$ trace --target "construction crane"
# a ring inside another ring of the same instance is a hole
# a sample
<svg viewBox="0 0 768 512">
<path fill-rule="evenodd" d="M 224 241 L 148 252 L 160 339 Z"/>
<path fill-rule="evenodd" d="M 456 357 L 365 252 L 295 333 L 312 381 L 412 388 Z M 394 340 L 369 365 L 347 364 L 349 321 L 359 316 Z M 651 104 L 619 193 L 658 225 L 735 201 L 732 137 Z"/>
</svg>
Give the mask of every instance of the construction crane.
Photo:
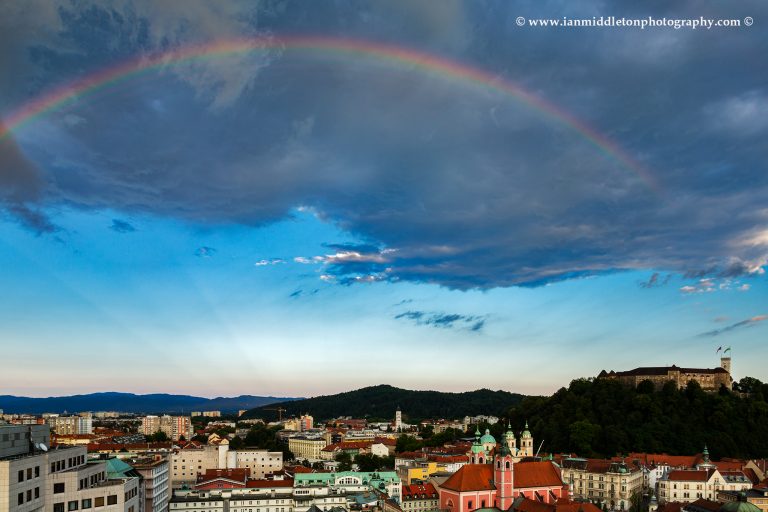
<svg viewBox="0 0 768 512">
<path fill-rule="evenodd" d="M 281 407 L 277 407 L 275 408 L 264 408 L 264 410 L 277 411 L 278 415 L 278 421 L 282 421 L 282 413 L 287 411 L 287 409 Z"/>
</svg>

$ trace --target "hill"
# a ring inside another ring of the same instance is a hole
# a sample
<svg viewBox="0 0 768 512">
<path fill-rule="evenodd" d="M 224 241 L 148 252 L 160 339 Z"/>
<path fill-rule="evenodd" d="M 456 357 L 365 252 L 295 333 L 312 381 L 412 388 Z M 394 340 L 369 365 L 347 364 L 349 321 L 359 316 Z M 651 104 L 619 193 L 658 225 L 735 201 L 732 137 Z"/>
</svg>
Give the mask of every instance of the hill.
<svg viewBox="0 0 768 512">
<path fill-rule="evenodd" d="M 568 388 L 562 388 L 550 397 L 527 397 L 506 413 L 514 426 L 529 422 L 536 446 L 543 440 L 543 452 L 576 453 L 582 456 L 611 456 L 636 452 L 683 454 L 700 453 L 706 443 L 713 457 L 768 457 L 768 386 L 748 376 L 733 386 L 742 393 L 725 390 L 718 393 L 706 393 L 694 382 L 679 390 L 672 382 L 657 390 L 648 380 L 635 389 L 623 386 L 615 381 L 604 379 L 579 379 L 572 381 Z"/>
<path fill-rule="evenodd" d="M 268 397 L 245 395 L 234 397 L 219 397 L 211 399 L 187 395 L 155 394 L 138 395 L 130 393 L 104 392 L 89 394 L 42 398 L 21 397 L 9 395 L 0 395 L 0 408 L 6 413 L 18 413 L 39 414 L 47 412 L 55 413 L 89 411 L 113 411 L 139 413 L 188 413 L 192 411 L 217 410 L 224 412 L 235 412 L 239 410 L 262 406 L 277 402 L 288 402 L 296 398 L 278 397 Z"/>
<path fill-rule="evenodd" d="M 486 389 L 460 393 L 452 393 L 433 391 L 418 391 L 402 389 L 387 385 L 378 385 L 343 393 L 281 403 L 249 410 L 242 418 L 260 418 L 268 420 L 276 420 L 276 412 L 270 409 L 279 406 L 285 408 L 284 417 L 309 413 L 319 420 L 347 416 L 384 420 L 393 420 L 396 408 L 400 407 L 405 420 L 412 422 L 428 418 L 459 418 L 468 415 L 499 415 L 511 406 L 521 401 L 524 395 L 500 391 L 493 391 Z"/>
</svg>

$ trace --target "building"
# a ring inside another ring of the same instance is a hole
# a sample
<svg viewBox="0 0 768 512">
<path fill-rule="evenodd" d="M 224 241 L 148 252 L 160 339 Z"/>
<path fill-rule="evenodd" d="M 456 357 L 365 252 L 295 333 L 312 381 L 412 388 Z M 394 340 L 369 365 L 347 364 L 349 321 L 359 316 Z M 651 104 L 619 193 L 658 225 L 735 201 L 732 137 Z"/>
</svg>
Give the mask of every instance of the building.
<svg viewBox="0 0 768 512">
<path fill-rule="evenodd" d="M 142 478 L 142 493 L 144 500 L 143 512 L 167 512 L 171 494 L 170 479 L 170 464 L 168 458 L 164 456 L 157 456 L 149 458 L 145 458 L 134 461 L 131 464 L 135 470 L 139 473 Z"/>
<path fill-rule="evenodd" d="M 402 489 L 402 498 L 400 502 L 400 506 L 403 512 L 430 512 L 439 510 L 439 494 L 432 484 L 424 484 L 404 485 Z"/>
<path fill-rule="evenodd" d="M 697 382 L 703 390 L 713 392 L 719 390 L 722 385 L 731 390 L 733 381 L 730 371 L 731 367 L 731 357 L 722 357 L 720 367 L 708 369 L 694 368 L 681 368 L 674 365 L 667 367 L 642 367 L 627 371 L 616 372 L 612 370 L 607 373 L 604 369 L 597 377 L 616 380 L 626 385 L 636 387 L 645 380 L 651 381 L 658 390 L 665 384 L 670 381 L 674 382 L 679 388 L 683 388 L 692 380 Z"/>
<path fill-rule="evenodd" d="M 562 480 L 559 468 L 551 461 L 539 461 L 523 462 L 520 457 L 520 452 L 513 454 L 507 442 L 501 442 L 495 455 L 491 456 L 484 443 L 490 443 L 490 438 L 481 438 L 477 430 L 475 442 L 472 446 L 469 464 L 462 467 L 439 486 L 440 508 L 447 512 L 469 512 L 479 508 L 497 508 L 508 511 L 516 498 L 527 498 L 541 503 L 556 504 L 559 500 L 568 499 L 568 486 Z M 533 446 L 533 438 L 527 427 L 520 439 Z M 505 437 L 515 435 L 508 431 Z"/>
<path fill-rule="evenodd" d="M 310 414 L 305 414 L 300 417 L 300 431 L 306 431 L 310 430 L 314 428 L 314 419 Z"/>
<path fill-rule="evenodd" d="M 608 460 L 573 458 L 566 458 L 561 461 L 561 473 L 563 481 L 569 484 L 570 497 L 597 503 L 604 503 L 611 509 L 629 510 L 632 497 L 642 493 L 644 482 L 643 472 L 639 466 Z"/>
<path fill-rule="evenodd" d="M 701 498 L 714 501 L 720 491 L 732 491 L 739 492 L 749 490 L 752 486 L 752 482 L 740 471 L 720 472 L 717 468 L 700 466 L 700 469 L 684 470 L 672 470 L 659 480 L 658 499 L 659 503 L 672 502 L 678 502 L 689 503 Z"/>
<path fill-rule="evenodd" d="M 762 512 L 768 512 L 768 483 L 764 484 L 758 485 L 751 489 L 739 492 L 726 490 L 718 492 L 717 497 L 718 501 L 726 503 L 738 502 L 742 500 L 755 506 Z"/>
<path fill-rule="evenodd" d="M 164 432 L 172 441 L 178 441 L 182 438 L 188 440 L 193 437 L 193 431 L 191 417 L 187 416 L 171 416 L 167 415 L 159 416 L 150 416 L 152 415 L 141 418 L 141 433 L 148 436 L 160 432 Z"/>
<path fill-rule="evenodd" d="M 124 475 L 117 477 L 110 472 L 106 461 L 88 461 L 86 448 L 82 446 L 64 446 L 49 450 L 50 430 L 48 425 L 0 426 L 0 510 L 12 512 L 67 512 L 86 509 L 98 508 L 100 512 L 142 512 L 140 496 L 140 479 L 138 475 Z"/>
<path fill-rule="evenodd" d="M 402 415 L 401 409 L 398 407 L 396 410 L 395 414 L 394 427 L 395 431 L 399 431 L 403 428 Z"/>
<path fill-rule="evenodd" d="M 202 414 L 203 417 L 221 417 L 221 411 L 215 410 L 213 411 L 203 411 Z"/>
<path fill-rule="evenodd" d="M 52 415 L 47 418 L 46 422 L 50 427 L 52 432 L 58 435 L 87 435 L 92 434 L 93 430 L 92 423 L 92 416 L 89 412 L 82 415 L 74 416 L 64 416 Z"/>
<path fill-rule="evenodd" d="M 296 459 L 321 460 L 321 451 L 327 444 L 326 440 L 321 438 L 315 438 L 304 436 L 296 436 L 288 439 L 288 447 Z"/>
<path fill-rule="evenodd" d="M 202 445 L 190 444 L 181 449 L 175 451 L 171 456 L 171 484 L 174 489 L 183 486 L 193 487 L 196 483 L 198 475 L 211 470 L 240 469 L 246 468 L 250 470 L 250 477 L 260 479 L 271 473 L 279 472 L 283 467 L 283 452 L 272 452 L 265 450 L 252 449 L 230 450 L 228 443 L 223 442 L 217 445 Z"/>
</svg>

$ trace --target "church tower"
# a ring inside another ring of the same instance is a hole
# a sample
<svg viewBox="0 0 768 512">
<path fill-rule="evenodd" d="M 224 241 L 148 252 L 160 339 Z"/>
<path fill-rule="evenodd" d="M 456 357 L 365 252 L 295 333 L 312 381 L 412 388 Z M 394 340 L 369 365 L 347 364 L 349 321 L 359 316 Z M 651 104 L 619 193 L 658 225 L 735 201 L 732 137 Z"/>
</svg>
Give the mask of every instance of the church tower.
<svg viewBox="0 0 768 512">
<path fill-rule="evenodd" d="M 527 421 L 525 425 L 525 429 L 521 435 L 521 455 L 524 457 L 534 457 L 533 446 L 533 439 L 529 429 Z"/>
<path fill-rule="evenodd" d="M 402 413 L 400 407 L 398 406 L 395 413 L 395 431 L 399 432 L 402 428 Z"/>
<path fill-rule="evenodd" d="M 495 507 L 503 511 L 509 510 L 512 505 L 514 498 L 514 460 L 507 443 L 503 442 L 500 445 L 500 449 L 494 460 L 494 483 L 497 490 Z"/>
<path fill-rule="evenodd" d="M 510 452 L 513 457 L 517 455 L 518 450 L 516 444 L 516 438 L 512 430 L 508 421 L 507 430 L 503 439 L 502 443 L 506 444 Z"/>
<path fill-rule="evenodd" d="M 483 464 L 487 462 L 487 455 L 484 447 L 481 441 L 481 437 L 479 429 L 476 429 L 475 436 L 475 440 L 471 446 L 471 450 L 469 454 L 470 458 L 470 464 Z"/>
</svg>

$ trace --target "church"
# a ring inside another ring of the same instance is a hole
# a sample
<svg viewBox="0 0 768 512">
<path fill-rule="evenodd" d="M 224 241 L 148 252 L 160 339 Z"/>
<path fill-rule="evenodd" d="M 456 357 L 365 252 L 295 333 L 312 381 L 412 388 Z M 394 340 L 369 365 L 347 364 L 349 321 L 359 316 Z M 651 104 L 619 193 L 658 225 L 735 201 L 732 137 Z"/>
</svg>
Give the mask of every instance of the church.
<svg viewBox="0 0 768 512">
<path fill-rule="evenodd" d="M 482 438 L 477 430 L 475 434 L 475 439 L 470 452 L 470 463 L 460 469 L 439 486 L 439 494 L 440 508 L 449 512 L 470 512 L 480 509 L 495 509 L 506 511 L 512 508 L 516 498 L 518 503 L 523 498 L 541 503 L 554 505 L 559 500 L 568 499 L 568 488 L 561 478 L 559 468 L 550 460 L 539 461 L 529 460 L 533 458 L 533 438 L 526 423 L 518 449 L 514 433 L 508 428 L 498 450 L 496 441 L 487 429 Z"/>
</svg>

